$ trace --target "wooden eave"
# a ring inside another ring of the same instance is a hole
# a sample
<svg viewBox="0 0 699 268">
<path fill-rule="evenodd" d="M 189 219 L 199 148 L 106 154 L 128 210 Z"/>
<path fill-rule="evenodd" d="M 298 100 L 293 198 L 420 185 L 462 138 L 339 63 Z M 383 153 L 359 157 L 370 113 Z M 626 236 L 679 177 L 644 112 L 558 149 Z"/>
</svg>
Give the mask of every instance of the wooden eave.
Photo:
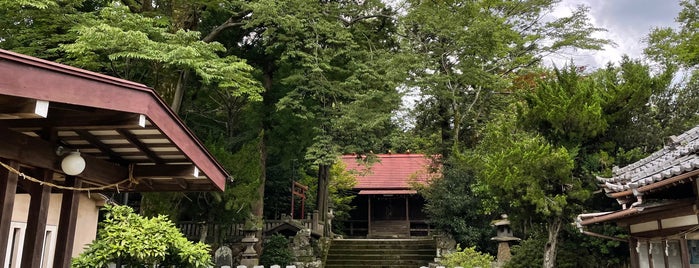
<svg viewBox="0 0 699 268">
<path fill-rule="evenodd" d="M 7 51 L 0 49 L 0 153 L 0 159 L 16 160 L 27 168 L 34 167 L 50 169 L 60 173 L 60 157 L 55 152 L 60 145 L 68 150 L 79 150 L 87 163 L 86 171 L 77 176 L 86 182 L 85 187 L 105 185 L 133 177 L 138 182 L 120 186 L 120 191 L 199 191 L 222 190 L 229 175 L 162 99 L 152 89 L 141 84 Z M 48 104 L 46 117 L 36 113 L 33 109 Z"/>
<path fill-rule="evenodd" d="M 695 214 L 694 209 L 695 204 L 693 200 L 674 200 L 663 203 L 643 205 L 636 207 L 621 210 L 598 216 L 583 218 L 580 224 L 583 226 L 599 223 L 610 222 L 615 222 L 621 226 L 626 226 L 637 223 L 677 216 Z"/>
</svg>

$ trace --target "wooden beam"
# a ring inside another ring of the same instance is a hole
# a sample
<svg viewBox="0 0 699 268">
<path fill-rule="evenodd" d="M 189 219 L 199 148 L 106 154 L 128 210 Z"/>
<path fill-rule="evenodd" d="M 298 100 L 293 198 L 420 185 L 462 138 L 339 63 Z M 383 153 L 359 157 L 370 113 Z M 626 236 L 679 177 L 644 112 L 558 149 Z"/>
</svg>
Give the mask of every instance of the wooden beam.
<svg viewBox="0 0 699 268">
<path fill-rule="evenodd" d="M 151 192 L 155 191 L 160 192 L 195 192 L 210 191 L 215 190 L 215 186 L 208 183 L 204 184 L 197 184 L 184 180 L 187 184 L 186 189 L 183 189 L 183 186 L 173 181 L 168 180 L 169 183 L 153 183 L 151 184 L 141 183 L 132 187 L 131 189 L 121 189 L 122 192 Z"/>
<path fill-rule="evenodd" d="M 2 128 L 0 128 L 0 140 L 4 141 L 0 149 L 0 158 L 13 160 L 32 167 L 47 169 L 57 172 L 62 172 L 60 165 L 61 158 L 55 154 L 56 147 L 49 142 L 36 137 L 32 137 L 13 131 Z M 123 180 L 128 177 L 128 169 L 115 163 L 109 162 L 92 157 L 83 153 L 82 156 L 86 162 L 86 169 L 78 176 L 82 179 L 95 182 L 102 184 L 109 184 Z"/>
<path fill-rule="evenodd" d="M 147 134 L 145 135 L 137 135 L 141 139 L 163 139 L 167 140 L 167 136 L 160 134 Z M 107 140 L 124 139 L 123 135 L 99 135 L 100 139 Z M 149 143 L 148 145 L 151 147 L 177 147 L 168 141 L 167 143 Z M 63 137 L 59 137 L 63 140 L 66 141 L 83 140 L 78 136 L 67 136 Z M 132 147 L 132 145 L 126 144 L 122 144 L 121 146 L 125 146 Z M 112 146 L 117 147 L 121 145 L 115 144 Z"/>
<path fill-rule="evenodd" d="M 41 262 L 43 255 L 43 251 L 47 221 L 49 209 L 51 188 L 46 185 L 41 185 L 35 183 L 30 191 L 30 203 L 22 257 L 22 267 L 41 267 Z M 53 172 L 49 170 L 40 170 L 41 176 L 44 181 L 51 181 L 53 177 Z"/>
<path fill-rule="evenodd" d="M 62 268 L 69 268 L 71 263 L 72 251 L 75 237 L 76 227 L 79 205 L 80 194 L 75 191 L 64 191 L 62 198 L 60 216 L 56 241 L 61 241 L 56 244 L 53 267 Z M 81 187 L 81 181 L 72 176 L 67 176 L 65 185 L 72 187 Z"/>
<path fill-rule="evenodd" d="M 164 164 L 162 165 L 135 165 L 133 175 L 136 178 L 148 178 L 152 179 L 165 178 L 176 178 L 174 177 L 195 179 L 196 177 L 194 175 L 196 167 L 192 165 L 168 165 Z"/>
<path fill-rule="evenodd" d="M 0 119 L 10 119 L 33 118 L 46 118 L 48 113 L 49 102 L 41 100 L 26 99 L 16 98 L 16 100 L 7 100 L 14 103 L 9 103 L 3 102 L 0 106 Z"/>
<path fill-rule="evenodd" d="M 75 112 L 76 115 L 55 114 L 52 109 L 51 117 L 47 118 L 20 119 L 12 120 L 4 120 L 0 121 L 0 126 L 10 128 L 19 131 L 30 131 L 48 127 L 57 130 L 104 130 L 122 128 L 143 128 L 139 126 L 139 115 L 135 114 L 102 114 L 99 112 L 90 113 L 80 112 Z"/>
<path fill-rule="evenodd" d="M 0 267 L 6 267 L 4 266 L 8 245 L 13 211 L 15 196 L 18 180 L 17 174 L 5 170 L 0 171 L 0 248 Z M 9 165 L 15 169 L 19 169 L 19 164 L 14 161 L 10 161 Z"/>
<path fill-rule="evenodd" d="M 163 159 L 159 157 L 156 153 L 149 149 L 149 147 L 145 144 L 135 135 L 131 132 L 127 130 L 123 129 L 118 129 L 117 131 L 126 138 L 129 142 L 135 146 L 141 151 L 146 154 L 149 158 L 157 164 L 161 164 L 164 163 Z"/>
<path fill-rule="evenodd" d="M 181 186 L 179 187 L 183 190 L 189 189 L 188 184 L 185 179 L 181 178 L 176 178 L 174 179 L 178 186 Z"/>
</svg>

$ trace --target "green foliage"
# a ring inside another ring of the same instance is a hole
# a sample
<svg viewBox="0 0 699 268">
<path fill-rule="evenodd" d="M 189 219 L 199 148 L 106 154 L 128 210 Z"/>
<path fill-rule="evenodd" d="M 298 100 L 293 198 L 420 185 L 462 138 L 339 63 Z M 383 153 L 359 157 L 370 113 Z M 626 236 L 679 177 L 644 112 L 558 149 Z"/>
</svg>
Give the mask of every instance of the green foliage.
<svg viewBox="0 0 699 268">
<path fill-rule="evenodd" d="M 25 8 L 48 9 L 49 7 L 53 7 L 57 5 L 56 1 L 50 0 L 2 0 L 0 3 L 0 8 L 4 9 L 9 8 L 18 8 L 16 7 Z"/>
<path fill-rule="evenodd" d="M 268 267 L 272 265 L 278 265 L 283 266 L 291 264 L 293 260 L 293 254 L 289 246 L 289 240 L 281 234 L 275 234 L 270 237 L 265 239 L 263 247 L 263 251 L 260 257 L 260 264 Z"/>
<path fill-rule="evenodd" d="M 494 261 L 494 257 L 486 253 L 483 253 L 476 251 L 475 247 L 471 247 L 463 248 L 458 244 L 455 252 L 444 255 L 440 262 L 443 265 L 450 268 L 459 266 L 466 268 L 474 268 L 481 267 L 479 268 L 491 267 Z"/>
<path fill-rule="evenodd" d="M 215 197 L 219 213 L 219 215 L 226 215 L 229 219 L 240 221 L 250 214 L 251 205 L 260 198 L 257 190 L 260 185 L 260 180 L 261 174 L 263 168 L 259 160 L 260 148 L 259 148 L 261 136 L 256 139 L 251 140 L 246 143 L 235 153 L 231 153 L 225 143 L 213 144 L 210 147 L 212 152 L 226 169 L 228 170 L 233 178 L 233 182 L 227 188 L 223 193 L 212 193 Z"/>
<path fill-rule="evenodd" d="M 536 235 L 532 235 L 527 239 L 521 241 L 519 245 L 512 246 L 512 259 L 503 266 L 509 268 L 530 268 L 541 267 L 543 262 L 543 249 L 546 242 L 546 237 L 540 233 L 536 233 Z"/>
<path fill-rule="evenodd" d="M 120 77 L 145 83 L 152 86 L 164 96 L 172 96 L 180 72 L 192 70 L 200 79 L 203 84 L 215 86 L 231 96 L 242 96 L 255 100 L 261 100 L 262 87 L 251 77 L 252 67 L 235 56 L 220 57 L 227 50 L 222 44 L 215 42 L 208 43 L 200 40 L 200 33 L 196 31 L 188 31 L 181 29 L 171 32 L 167 21 L 157 17 L 152 18 L 131 12 L 128 7 L 121 5 L 102 8 L 93 16 L 82 16 L 80 24 L 71 30 L 78 35 L 74 43 L 61 45 L 61 49 L 73 59 L 70 63 L 89 69 L 105 72 Z M 165 79 L 166 83 L 162 83 L 160 79 Z"/>
<path fill-rule="evenodd" d="M 555 76 L 545 79 L 530 93 L 524 95 L 526 107 L 522 110 L 522 117 L 525 121 L 525 126 L 532 126 L 536 131 L 540 131 L 550 140 L 573 148 L 582 142 L 598 136 L 607 129 L 607 122 L 603 118 L 601 90 L 594 80 L 583 78 L 572 64 L 562 70 L 556 69 Z"/>
<path fill-rule="evenodd" d="M 607 267 L 626 267 L 628 256 L 628 244 L 617 241 L 593 237 L 582 234 L 572 226 L 562 229 L 559 241 L 559 249 L 555 267 L 579 267 L 584 268 Z M 517 245 L 512 246 L 512 259 L 504 266 L 508 268 L 531 268 L 540 267 L 543 260 L 542 250 L 546 243 L 547 238 L 544 230 L 540 226 L 536 226 L 528 238 L 522 241 Z M 603 226 L 595 227 L 592 231 L 608 235 L 617 236 L 622 230 L 617 226 Z"/>
<path fill-rule="evenodd" d="M 504 114 L 488 126 L 482 142 L 477 149 L 473 159 L 478 168 L 480 183 L 484 184 L 491 193 L 502 200 L 507 200 L 511 208 L 515 208 L 525 214 L 536 213 L 544 217 L 564 215 L 563 211 L 569 204 L 570 199 L 581 201 L 588 197 L 589 193 L 580 188 L 580 182 L 572 177 L 575 155 L 564 147 L 559 147 L 551 144 L 542 136 L 525 131 L 517 127 L 514 116 L 510 114 Z"/>
<path fill-rule="evenodd" d="M 499 94 L 507 92 L 512 85 L 512 80 L 520 71 L 529 69 L 538 62 L 543 55 L 566 48 L 599 49 L 610 41 L 591 37 L 593 33 L 603 30 L 591 25 L 587 17 L 588 8 L 577 8 L 570 16 L 547 22 L 542 19 L 553 7 L 557 1 L 471 1 L 467 2 L 453 1 L 419 1 L 405 0 L 407 14 L 399 19 L 405 27 L 400 29 L 404 48 L 400 56 L 400 64 L 408 70 L 408 86 L 417 88 L 422 101 L 416 105 L 417 117 L 416 128 L 426 135 L 440 133 L 439 153 L 445 157 L 454 150 L 462 150 L 460 143 L 470 147 L 475 144 L 484 122 L 489 120 L 492 111 L 500 109 L 504 96 Z"/>
<path fill-rule="evenodd" d="M 207 267 L 212 264 L 208 245 L 199 243 L 195 244 L 187 240 L 179 231 L 171 221 L 167 220 L 165 216 L 161 216 L 150 218 L 144 218 L 134 213 L 130 207 L 122 206 L 105 206 L 106 218 L 100 225 L 96 240 L 80 255 L 72 261 L 72 267 L 83 267 L 87 268 L 106 267 L 110 263 L 114 263 L 118 266 L 125 265 L 129 267 L 142 267 L 156 265 L 184 267 Z"/>
<path fill-rule="evenodd" d="M 157 192 L 153 192 L 149 193 L 141 193 L 140 214 L 146 217 L 154 217 L 160 215 L 166 215 L 170 221 L 177 221 L 179 218 L 179 214 L 180 204 L 185 196 L 183 193 Z"/>
<path fill-rule="evenodd" d="M 442 173 L 442 177 L 432 180 L 427 187 L 417 185 L 419 193 L 425 198 L 426 202 L 424 209 L 431 225 L 450 234 L 460 244 L 475 246 L 478 250 L 492 253 L 496 252 L 495 244 L 489 239 L 495 235 L 495 230 L 489 223 L 503 208 L 497 206 L 497 202 L 490 202 L 489 193 L 484 193 L 476 188 L 476 179 L 472 165 L 459 155 L 455 154 L 448 159 L 443 161 L 444 168 Z M 483 207 L 484 200 L 488 200 L 492 207 Z M 485 197 L 480 194 L 485 194 Z"/>
<path fill-rule="evenodd" d="M 47 0 L 27 1 L 1 0 L 0 6 L 0 48 L 49 60 L 61 60 L 63 55 L 57 48 L 59 44 L 73 42 L 77 37 L 68 30 L 77 24 L 76 19 L 82 13 L 101 5 L 101 1 L 89 1 L 77 0 L 55 1 Z"/>
<path fill-rule="evenodd" d="M 333 207 L 334 217 L 333 221 L 341 221 L 349 219 L 349 213 L 353 208 L 350 204 L 352 200 L 356 197 L 356 193 L 351 190 L 357 183 L 355 178 L 351 173 L 346 170 L 346 167 L 342 161 L 337 161 L 337 163 L 333 165 L 330 171 L 329 192 L 331 206 Z M 339 229 L 340 225 L 333 225 L 334 231 L 332 232 L 340 234 L 344 231 Z"/>
<path fill-rule="evenodd" d="M 647 39 L 648 45 L 644 52 L 652 59 L 665 65 L 679 65 L 689 67 L 693 67 L 699 64 L 699 35 L 698 31 L 699 29 L 699 2 L 691 0 L 684 0 L 680 1 L 682 9 L 675 20 L 681 27 L 677 30 L 668 27 L 664 28 L 657 28 L 651 31 Z"/>
</svg>

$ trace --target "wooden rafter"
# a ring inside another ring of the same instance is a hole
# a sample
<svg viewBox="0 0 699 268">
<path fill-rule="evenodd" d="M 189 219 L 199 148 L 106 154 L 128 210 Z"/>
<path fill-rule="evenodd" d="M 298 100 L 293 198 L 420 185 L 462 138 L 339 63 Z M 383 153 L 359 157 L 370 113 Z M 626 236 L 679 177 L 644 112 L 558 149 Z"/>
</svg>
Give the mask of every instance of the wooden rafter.
<svg viewBox="0 0 699 268">
<path fill-rule="evenodd" d="M 101 141 L 96 137 L 87 131 L 83 130 L 76 130 L 75 132 L 81 137 L 86 140 L 92 145 L 98 148 L 101 152 L 105 154 L 113 161 L 122 164 L 129 163 L 117 154 L 108 146 Z"/>
<path fill-rule="evenodd" d="M 140 141 L 138 137 L 131 132 L 127 130 L 123 129 L 118 129 L 117 131 L 126 138 L 129 142 L 135 146 L 141 151 L 146 154 L 149 158 L 157 164 L 161 164 L 164 163 L 163 159 L 160 157 L 150 149 L 149 149 L 147 145 Z"/>
</svg>

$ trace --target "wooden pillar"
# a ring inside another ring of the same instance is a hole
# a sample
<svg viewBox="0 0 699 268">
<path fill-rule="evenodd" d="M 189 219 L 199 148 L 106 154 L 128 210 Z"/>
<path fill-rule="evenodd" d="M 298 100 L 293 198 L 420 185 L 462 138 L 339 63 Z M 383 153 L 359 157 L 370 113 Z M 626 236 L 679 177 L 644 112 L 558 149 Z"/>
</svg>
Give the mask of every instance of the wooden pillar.
<svg viewBox="0 0 699 268">
<path fill-rule="evenodd" d="M 10 235 L 10 231 L 15 197 L 18 180 L 18 175 L 3 168 L 0 174 L 0 267 L 4 267 L 6 260 L 6 254 Z M 15 169 L 19 169 L 19 163 L 11 161 L 7 164 Z"/>
<path fill-rule="evenodd" d="M 80 196 L 79 192 L 75 191 L 65 190 L 62 197 L 60 216 L 57 234 L 57 241 L 59 241 L 56 246 L 55 251 L 53 267 L 58 268 L 70 268 L 73 247 L 75 235 Z M 81 181 L 72 176 L 66 176 L 66 186 L 79 188 L 82 184 Z"/>
<path fill-rule="evenodd" d="M 24 243 L 23 254 L 21 263 L 22 267 L 27 267 L 36 268 L 41 267 L 41 262 L 43 255 L 44 240 L 49 209 L 50 197 L 51 188 L 49 186 L 32 183 L 29 191 L 31 196 Z M 54 172 L 48 170 L 41 170 L 44 181 L 51 181 Z"/>
<path fill-rule="evenodd" d="M 371 236 L 371 220 L 372 208 L 371 199 L 371 195 L 367 195 L 368 201 L 368 211 L 367 230 L 367 237 L 370 238 Z"/>
<path fill-rule="evenodd" d="M 633 268 L 638 268 L 639 266 L 639 255 L 637 251 L 638 240 L 634 238 L 629 238 L 628 247 L 629 245 L 630 259 L 630 267 Z"/>
<path fill-rule="evenodd" d="M 689 259 L 689 251 L 686 238 L 684 237 L 682 237 L 679 242 L 680 244 L 680 254 L 682 262 L 682 267 L 690 267 Z"/>
<path fill-rule="evenodd" d="M 406 211 L 405 211 L 407 227 L 408 227 L 407 233 L 407 237 L 410 237 L 411 232 L 410 231 L 411 225 L 410 227 L 409 209 L 409 201 L 408 199 L 409 195 L 405 195 L 405 205 Z"/>
</svg>

